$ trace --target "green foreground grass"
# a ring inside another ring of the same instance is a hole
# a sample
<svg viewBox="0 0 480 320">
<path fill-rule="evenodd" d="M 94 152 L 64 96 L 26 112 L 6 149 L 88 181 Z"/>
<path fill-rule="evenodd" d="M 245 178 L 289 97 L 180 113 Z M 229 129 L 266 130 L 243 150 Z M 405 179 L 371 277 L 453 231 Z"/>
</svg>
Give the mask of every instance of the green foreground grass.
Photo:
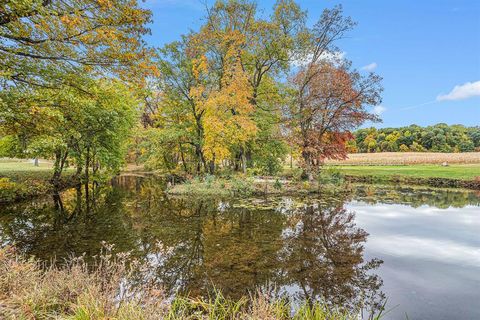
<svg viewBox="0 0 480 320">
<path fill-rule="evenodd" d="M 0 202 L 10 202 L 24 199 L 46 194 L 52 190 L 52 185 L 50 184 L 50 180 L 53 174 L 53 169 L 51 163 L 45 162 L 41 162 L 39 166 L 34 166 L 33 162 L 0 159 Z M 63 175 L 63 183 L 67 184 L 73 176 L 74 172 L 72 169 L 66 169 Z"/>
<path fill-rule="evenodd" d="M 333 166 L 328 166 L 346 175 L 363 176 L 389 177 L 394 176 L 401 176 L 413 178 L 437 178 L 450 179 L 473 180 L 480 176 L 480 164 L 467 164 L 465 165 L 452 165 L 444 167 L 440 165 L 400 165 L 378 166 L 373 166 L 355 165 L 349 166 L 345 165 Z"/>
<path fill-rule="evenodd" d="M 321 302 L 304 303 L 295 307 L 284 299 L 273 298 L 266 294 L 259 292 L 236 301 L 225 298 L 218 291 L 210 298 L 175 297 L 172 301 L 154 282 L 148 280 L 151 273 L 141 264 L 127 262 L 124 257 L 116 257 L 107 249 L 98 257 L 94 266 L 87 266 L 81 258 L 66 261 L 63 267 L 44 267 L 38 262 L 18 254 L 11 248 L 0 249 L 0 319 L 43 319 L 98 320 L 102 319 L 121 320 L 155 320 L 159 319 L 172 320 L 199 320 L 203 319 L 230 320 L 328 320 L 358 320 L 362 310 L 345 310 L 329 306 Z M 368 319 L 379 319 L 382 311 L 372 316 Z"/>
</svg>

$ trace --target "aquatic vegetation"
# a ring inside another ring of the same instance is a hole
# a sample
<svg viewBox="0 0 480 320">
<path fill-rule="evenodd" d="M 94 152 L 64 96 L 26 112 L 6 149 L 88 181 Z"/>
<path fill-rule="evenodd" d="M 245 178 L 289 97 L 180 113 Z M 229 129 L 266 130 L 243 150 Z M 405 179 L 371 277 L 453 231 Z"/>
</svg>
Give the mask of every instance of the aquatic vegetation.
<svg viewBox="0 0 480 320">
<path fill-rule="evenodd" d="M 235 301 L 225 298 L 221 292 L 215 292 L 213 296 L 204 298 L 178 297 L 171 298 L 166 296 L 163 290 L 144 277 L 139 281 L 138 275 L 143 272 L 142 265 L 138 263 L 126 263 L 126 255 L 113 257 L 111 253 L 111 246 L 106 246 L 103 254 L 98 257 L 94 267 L 87 265 L 82 258 L 71 259 L 64 262 L 63 266 L 59 267 L 54 266 L 46 267 L 32 258 L 28 259 L 15 251 L 12 247 L 0 249 L 0 318 L 5 319 L 69 319 L 73 320 L 94 319 L 116 319 L 120 320 L 141 319 L 239 319 L 286 319 L 311 320 L 333 319 L 358 319 L 360 310 L 350 311 L 330 306 L 321 302 L 305 302 L 296 306 L 284 299 L 275 298 L 259 291 L 250 296 L 245 296 Z M 368 319 L 378 319 L 381 314 L 371 315 Z"/>
</svg>

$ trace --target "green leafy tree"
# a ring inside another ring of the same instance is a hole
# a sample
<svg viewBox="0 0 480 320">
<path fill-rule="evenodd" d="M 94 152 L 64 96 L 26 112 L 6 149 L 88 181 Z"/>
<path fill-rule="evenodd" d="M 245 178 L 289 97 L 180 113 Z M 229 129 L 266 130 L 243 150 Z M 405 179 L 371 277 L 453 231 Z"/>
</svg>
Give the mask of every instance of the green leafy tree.
<svg viewBox="0 0 480 320">
<path fill-rule="evenodd" d="M 0 3 L 0 82 L 0 89 L 13 85 L 19 86 L 52 88 L 65 85 L 82 86 L 76 80 L 76 74 L 91 73 L 116 74 L 130 79 L 134 73 L 154 71 L 148 63 L 151 52 L 146 47 L 142 37 L 150 31 L 144 26 L 150 22 L 151 13 L 147 10 L 140 8 L 136 0 L 26 0 L 22 1 L 6 0 Z M 82 90 L 89 90 L 84 86 Z"/>
<path fill-rule="evenodd" d="M 125 154 L 125 143 L 136 118 L 136 109 L 138 102 L 127 87 L 119 81 L 109 80 L 92 80 L 84 77 L 83 81 L 88 82 L 90 90 L 88 94 L 68 86 L 60 90 L 40 88 L 29 94 L 27 99 L 22 99 L 24 95 L 13 89 L 8 92 L 3 92 L 2 96 L 7 98 L 8 103 L 0 111 L 0 117 L 5 120 L 2 125 L 3 131 L 16 142 L 17 148 L 28 156 L 53 158 L 55 162 L 52 180 L 57 186 L 63 170 L 70 160 L 75 166 L 78 174 L 83 173 L 83 177 L 88 181 L 91 172 L 96 173 L 100 168 L 113 171 L 118 170 L 123 162 Z M 16 108 L 14 113 L 11 108 Z"/>
</svg>

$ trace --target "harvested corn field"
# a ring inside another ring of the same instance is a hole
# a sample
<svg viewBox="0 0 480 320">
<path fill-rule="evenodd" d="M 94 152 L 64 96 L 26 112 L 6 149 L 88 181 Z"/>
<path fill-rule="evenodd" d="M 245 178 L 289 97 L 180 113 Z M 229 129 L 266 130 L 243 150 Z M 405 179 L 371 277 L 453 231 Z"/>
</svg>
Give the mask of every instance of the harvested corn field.
<svg viewBox="0 0 480 320">
<path fill-rule="evenodd" d="M 341 165 L 405 165 L 428 164 L 480 164 L 480 152 L 458 153 L 448 153 L 414 152 L 383 152 L 381 153 L 366 153 L 350 154 L 346 160 L 338 161 L 329 160 L 326 164 Z"/>
</svg>

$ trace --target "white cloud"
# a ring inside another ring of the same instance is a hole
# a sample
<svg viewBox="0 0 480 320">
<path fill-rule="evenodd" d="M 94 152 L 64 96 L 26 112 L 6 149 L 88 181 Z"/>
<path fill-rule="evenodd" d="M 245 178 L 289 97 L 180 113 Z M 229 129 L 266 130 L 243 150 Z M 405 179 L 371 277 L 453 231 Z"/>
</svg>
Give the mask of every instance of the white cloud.
<svg viewBox="0 0 480 320">
<path fill-rule="evenodd" d="M 338 51 L 336 52 L 325 52 L 321 55 L 319 60 L 324 60 L 332 62 L 338 62 L 344 59 L 346 55 L 346 52 L 342 51 Z"/>
<path fill-rule="evenodd" d="M 381 105 L 378 105 L 373 108 L 373 113 L 377 114 L 375 115 L 380 115 L 386 111 L 387 109 L 387 108 Z"/>
<path fill-rule="evenodd" d="M 346 54 L 346 52 L 341 51 L 338 51 L 334 52 L 325 52 L 319 57 L 318 61 L 327 61 L 335 65 L 339 65 L 341 61 L 345 58 Z M 291 66 L 294 67 L 300 67 L 307 66 L 311 61 L 313 56 L 314 55 L 310 54 L 305 57 L 299 57 L 291 62 Z"/>
<path fill-rule="evenodd" d="M 371 63 L 362 67 L 361 70 L 368 71 L 370 72 L 375 70 L 377 67 L 378 66 L 376 62 L 372 62 L 374 63 Z"/>
<path fill-rule="evenodd" d="M 480 81 L 475 81 L 477 82 L 468 82 L 464 84 L 455 86 L 451 92 L 447 94 L 442 94 L 438 96 L 437 97 L 437 101 L 458 100 L 470 98 L 476 96 L 480 96 Z"/>
</svg>

